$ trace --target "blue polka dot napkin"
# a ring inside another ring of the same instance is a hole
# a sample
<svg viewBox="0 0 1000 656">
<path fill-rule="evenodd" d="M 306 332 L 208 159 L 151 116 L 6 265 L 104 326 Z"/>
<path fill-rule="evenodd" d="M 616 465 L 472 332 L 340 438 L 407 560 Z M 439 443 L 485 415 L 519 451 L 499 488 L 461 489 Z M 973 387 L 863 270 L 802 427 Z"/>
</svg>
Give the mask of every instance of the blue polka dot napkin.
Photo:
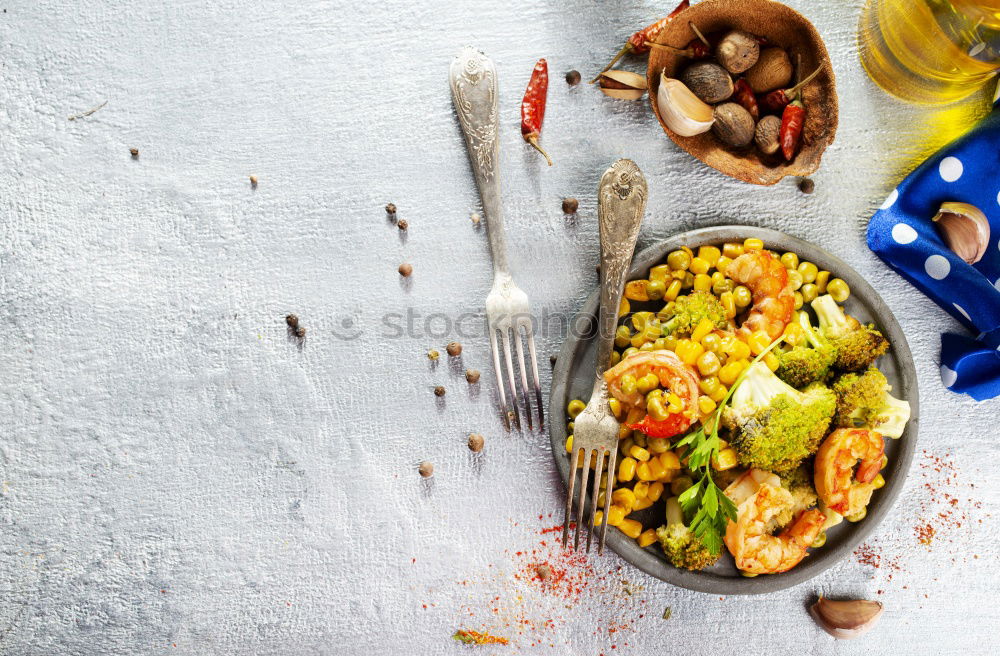
<svg viewBox="0 0 1000 656">
<path fill-rule="evenodd" d="M 889 196 L 870 220 L 867 237 L 869 247 L 899 273 L 977 335 L 942 334 L 941 377 L 946 388 L 983 400 L 1000 395 L 1000 224 L 1000 89 L 998 85 L 992 112 L 968 133 L 937 152 L 907 176 Z M 969 203 L 985 213 L 990 226 L 989 244 L 981 260 L 971 266 L 951 251 L 942 239 L 933 220 L 941 204 L 950 201 Z"/>
</svg>

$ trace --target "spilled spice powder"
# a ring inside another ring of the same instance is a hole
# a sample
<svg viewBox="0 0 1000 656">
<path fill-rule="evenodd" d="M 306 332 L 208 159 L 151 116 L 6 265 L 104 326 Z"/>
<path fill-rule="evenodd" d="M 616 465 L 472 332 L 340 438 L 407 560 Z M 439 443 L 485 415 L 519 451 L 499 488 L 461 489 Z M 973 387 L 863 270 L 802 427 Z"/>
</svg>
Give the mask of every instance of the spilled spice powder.
<svg viewBox="0 0 1000 656">
<path fill-rule="evenodd" d="M 498 644 L 507 645 L 509 641 L 505 638 L 481 632 L 469 630 L 458 630 L 452 637 L 456 640 L 466 644 L 477 645 Z"/>
</svg>

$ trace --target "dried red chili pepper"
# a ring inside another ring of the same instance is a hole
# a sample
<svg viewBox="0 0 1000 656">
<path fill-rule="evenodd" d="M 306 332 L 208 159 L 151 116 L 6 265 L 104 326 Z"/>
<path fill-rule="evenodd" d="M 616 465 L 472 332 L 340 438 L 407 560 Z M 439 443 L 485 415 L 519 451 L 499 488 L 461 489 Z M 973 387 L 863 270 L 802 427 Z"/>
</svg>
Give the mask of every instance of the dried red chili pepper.
<svg viewBox="0 0 1000 656">
<path fill-rule="evenodd" d="M 737 103 L 749 112 L 755 121 L 759 118 L 759 109 L 756 97 L 748 82 L 744 79 L 738 79 L 734 86 L 734 97 Z"/>
<path fill-rule="evenodd" d="M 806 112 L 802 103 L 797 99 L 785 106 L 782 116 L 779 138 L 783 155 L 786 161 L 791 161 L 799 144 L 804 123 Z"/>
<path fill-rule="evenodd" d="M 536 63 L 524 95 L 521 106 L 521 129 L 523 138 L 544 156 L 549 166 L 553 165 L 552 160 L 538 142 L 544 118 L 546 103 L 548 83 L 548 71 L 546 59 L 542 58 Z"/>
<path fill-rule="evenodd" d="M 600 71 L 589 83 L 595 83 L 602 73 L 608 70 L 627 53 L 644 54 L 650 50 L 648 43 L 654 42 L 658 36 L 676 15 L 690 6 L 690 0 L 682 0 L 678 6 L 667 16 L 649 25 L 633 34 L 622 48 L 605 68 Z"/>
<path fill-rule="evenodd" d="M 797 98 L 802 88 L 814 78 L 823 69 L 819 66 L 815 71 L 794 86 L 788 89 L 778 89 L 767 94 L 761 99 L 759 104 L 764 111 L 770 113 L 778 114 L 793 100 Z"/>
</svg>

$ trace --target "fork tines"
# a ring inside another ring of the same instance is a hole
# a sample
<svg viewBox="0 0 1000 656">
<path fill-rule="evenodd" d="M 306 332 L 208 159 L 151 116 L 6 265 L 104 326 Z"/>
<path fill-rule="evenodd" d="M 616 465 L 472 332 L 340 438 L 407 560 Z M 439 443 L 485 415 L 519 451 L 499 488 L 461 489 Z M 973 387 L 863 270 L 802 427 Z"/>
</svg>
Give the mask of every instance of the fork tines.
<svg viewBox="0 0 1000 656">
<path fill-rule="evenodd" d="M 528 379 L 528 372 L 524 355 L 524 346 L 522 340 L 522 329 L 527 345 L 534 393 L 538 416 L 538 428 L 542 430 L 544 421 L 536 354 L 531 322 L 529 318 L 518 318 L 501 327 L 496 321 L 490 320 L 490 340 L 494 366 L 496 374 L 501 408 L 506 429 L 510 431 L 512 420 L 518 430 L 522 429 L 520 415 L 520 400 L 511 351 L 515 350 L 518 364 L 525 416 L 529 430 L 533 429 L 532 412 Z M 505 388 L 510 388 L 511 401 L 509 405 Z M 502 369 L 506 371 L 507 384 L 505 385 Z M 502 337 L 499 344 L 497 337 L 498 331 Z M 501 351 L 503 355 L 503 368 L 501 364 Z"/>
<path fill-rule="evenodd" d="M 591 496 L 590 511 L 587 515 L 586 527 L 587 532 L 586 551 L 590 551 L 595 525 L 595 521 L 600 491 L 600 480 L 605 470 L 608 475 L 608 482 L 605 491 L 605 500 L 603 505 L 598 554 L 602 553 L 606 539 L 608 514 L 610 509 L 617 455 L 617 449 L 610 449 L 603 447 L 596 448 L 574 448 L 570 456 L 570 470 L 562 538 L 564 547 L 569 547 L 569 534 L 576 479 L 578 470 L 582 472 L 576 516 L 573 549 L 579 550 L 581 535 L 584 525 L 585 508 L 587 504 L 587 484 L 590 473 L 590 463 L 595 460 Z M 579 467 L 579 461 L 583 457 L 583 465 Z"/>
</svg>

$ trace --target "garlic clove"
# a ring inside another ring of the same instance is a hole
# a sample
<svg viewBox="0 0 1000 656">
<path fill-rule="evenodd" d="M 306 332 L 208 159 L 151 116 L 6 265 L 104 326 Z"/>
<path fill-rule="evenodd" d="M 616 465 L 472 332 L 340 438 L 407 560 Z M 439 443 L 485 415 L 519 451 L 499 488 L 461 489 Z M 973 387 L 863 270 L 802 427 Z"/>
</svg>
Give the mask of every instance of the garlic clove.
<svg viewBox="0 0 1000 656">
<path fill-rule="evenodd" d="M 598 83 L 601 90 L 607 95 L 614 98 L 629 100 L 636 100 L 642 97 L 647 87 L 646 79 L 641 75 L 628 71 L 613 69 L 600 74 Z"/>
<path fill-rule="evenodd" d="M 974 264 L 982 259 L 987 249 L 990 237 L 990 225 L 983 212 L 973 205 L 957 202 L 944 202 L 933 220 L 938 226 L 939 233 L 950 249 L 969 264 Z"/>
<path fill-rule="evenodd" d="M 820 596 L 817 602 L 811 606 L 810 611 L 817 623 L 828 633 L 832 636 L 839 639 L 850 639 L 855 638 L 869 631 L 877 622 L 884 609 L 881 603 L 867 600 L 831 600 Z"/>
<path fill-rule="evenodd" d="M 713 108 L 701 100 L 685 85 L 679 80 L 667 77 L 661 73 L 660 85 L 657 94 L 657 105 L 665 123 L 669 129 L 680 136 L 688 137 L 703 133 L 711 129 L 714 122 Z"/>
</svg>

